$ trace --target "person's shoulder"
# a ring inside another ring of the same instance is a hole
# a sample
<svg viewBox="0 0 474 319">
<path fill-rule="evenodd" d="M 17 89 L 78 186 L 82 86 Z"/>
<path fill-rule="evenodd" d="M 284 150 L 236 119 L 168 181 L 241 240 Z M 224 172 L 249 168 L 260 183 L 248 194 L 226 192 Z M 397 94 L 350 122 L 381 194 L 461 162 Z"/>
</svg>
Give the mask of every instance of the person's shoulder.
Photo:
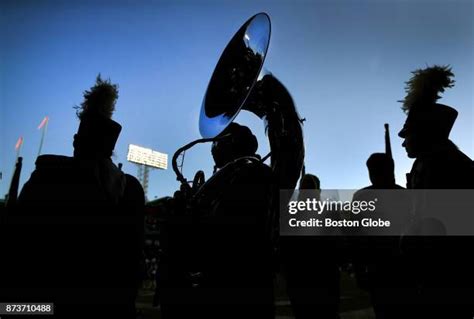
<svg viewBox="0 0 474 319">
<path fill-rule="evenodd" d="M 126 180 L 127 188 L 131 188 L 141 190 L 143 191 L 143 188 L 141 184 L 136 177 L 133 176 L 129 174 L 124 174 Z"/>
<path fill-rule="evenodd" d="M 435 156 L 425 163 L 431 169 L 443 172 L 448 172 L 451 174 L 454 172 L 462 172 L 466 173 L 474 168 L 472 159 L 460 150 L 453 144 L 442 152 L 440 152 Z"/>
<path fill-rule="evenodd" d="M 128 201 L 132 200 L 138 203 L 144 203 L 145 201 L 145 196 L 143 188 L 141 184 L 138 180 L 138 179 L 133 176 L 129 174 L 124 174 L 125 176 L 126 182 L 124 194 L 124 200 Z"/>
<path fill-rule="evenodd" d="M 357 200 L 365 196 L 373 190 L 374 190 L 374 186 L 372 185 L 365 187 L 358 190 L 353 194 L 353 200 Z"/>
<path fill-rule="evenodd" d="M 75 163 L 74 158 L 60 155 L 53 155 L 49 154 L 47 155 L 42 155 L 37 157 L 35 164 L 35 169 L 32 174 L 31 179 L 34 180 L 54 180 L 63 178 L 67 176 L 75 170 Z"/>
<path fill-rule="evenodd" d="M 387 193 L 393 194 L 393 191 L 404 190 L 406 189 L 398 184 L 394 184 L 383 188 L 377 188 L 376 186 L 372 185 L 363 188 L 356 191 L 353 196 L 353 200 L 361 200 L 365 198 L 372 198 L 376 195 L 378 195 L 389 194 Z"/>
<path fill-rule="evenodd" d="M 73 157 L 66 156 L 62 155 L 56 155 L 48 154 L 46 155 L 42 155 L 37 158 L 35 163 L 37 171 L 65 171 L 73 169 L 76 165 L 76 162 Z"/>
<path fill-rule="evenodd" d="M 35 163 L 36 165 L 36 169 L 45 169 L 62 167 L 63 168 L 68 168 L 74 165 L 75 162 L 73 157 L 70 157 L 61 155 L 45 154 L 47 155 L 42 155 L 38 156 Z"/>
<path fill-rule="evenodd" d="M 458 189 L 471 188 L 473 187 L 474 169 L 473 161 L 465 154 L 461 151 L 451 142 L 446 148 L 425 160 L 421 161 L 420 168 L 423 178 L 423 183 L 422 188 L 445 189 Z"/>
<path fill-rule="evenodd" d="M 437 156 L 433 156 L 433 161 L 436 163 L 444 164 L 448 162 L 455 164 L 461 165 L 472 165 L 472 159 L 470 158 L 457 147 L 454 143 L 450 142 L 441 152 L 438 152 Z"/>
<path fill-rule="evenodd" d="M 460 150 L 458 149 L 456 149 L 456 157 L 459 162 L 464 164 L 466 166 L 472 167 L 474 162 L 473 161 L 472 159 Z"/>
<path fill-rule="evenodd" d="M 47 205 L 52 198 L 57 198 L 58 194 L 68 189 L 63 185 L 70 184 L 71 178 L 74 177 L 74 164 L 73 158 L 65 156 L 48 154 L 39 156 L 38 157 L 35 162 L 36 166 L 30 177 L 23 187 L 19 196 L 19 204 L 33 203 L 35 204 Z"/>
<path fill-rule="evenodd" d="M 240 159 L 239 159 L 234 162 L 234 169 L 239 172 L 239 176 L 245 177 L 247 176 L 251 179 L 260 178 L 264 178 L 264 179 L 272 177 L 272 169 L 267 165 L 260 160 L 256 158 L 250 157 L 245 157 Z"/>
</svg>

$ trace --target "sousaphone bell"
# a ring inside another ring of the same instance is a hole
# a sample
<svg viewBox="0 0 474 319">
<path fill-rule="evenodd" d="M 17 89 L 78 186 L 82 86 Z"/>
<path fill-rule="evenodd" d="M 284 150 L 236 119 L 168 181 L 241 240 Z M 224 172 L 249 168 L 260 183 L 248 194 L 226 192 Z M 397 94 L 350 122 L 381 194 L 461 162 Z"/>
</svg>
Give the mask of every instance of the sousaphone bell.
<svg viewBox="0 0 474 319">
<path fill-rule="evenodd" d="M 216 66 L 203 99 L 200 114 L 199 125 L 200 133 L 203 138 L 192 142 L 177 150 L 173 157 L 173 168 L 179 180 L 185 189 L 191 190 L 190 186 L 179 170 L 176 161 L 179 154 L 198 143 L 214 141 L 225 136 L 225 129 L 235 118 L 241 109 L 247 110 L 252 112 L 265 121 L 271 152 L 271 166 L 276 178 L 275 185 L 282 189 L 293 189 L 299 177 L 303 166 L 304 154 L 303 138 L 301 125 L 302 121 L 297 112 L 290 94 L 280 81 L 268 72 L 261 72 L 268 50 L 271 32 L 271 24 L 269 16 L 265 13 L 258 13 L 246 21 L 235 34 L 224 50 Z M 197 173 L 200 177 L 195 183 L 203 184 L 204 178 L 201 171 Z M 197 185 L 193 185 L 193 190 L 197 189 Z"/>
</svg>

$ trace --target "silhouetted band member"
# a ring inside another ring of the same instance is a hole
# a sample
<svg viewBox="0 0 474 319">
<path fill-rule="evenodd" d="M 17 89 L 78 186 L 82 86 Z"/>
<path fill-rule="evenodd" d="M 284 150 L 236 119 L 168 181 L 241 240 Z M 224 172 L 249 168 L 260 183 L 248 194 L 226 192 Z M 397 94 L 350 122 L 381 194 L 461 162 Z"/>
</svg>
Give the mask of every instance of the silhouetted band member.
<svg viewBox="0 0 474 319">
<path fill-rule="evenodd" d="M 410 111 L 403 128 L 399 133 L 399 136 L 404 139 L 403 145 L 407 152 L 408 157 L 416 159 L 409 175 L 408 184 L 409 188 L 420 189 L 463 189 L 473 187 L 472 172 L 472 161 L 469 157 L 459 150 L 455 144 L 449 138 L 449 134 L 458 114 L 456 110 L 448 106 L 440 104 L 433 104 L 425 109 L 421 108 Z"/>
<path fill-rule="evenodd" d="M 404 303 L 403 292 L 399 287 L 403 287 L 403 269 L 402 260 L 400 255 L 399 242 L 403 227 L 409 222 L 408 213 L 409 202 L 401 191 L 404 188 L 396 184 L 394 170 L 394 161 L 389 153 L 372 153 L 366 163 L 372 185 L 358 191 L 354 194 L 353 201 L 367 201 L 376 198 L 380 201 L 372 215 L 391 222 L 391 230 L 382 230 L 379 234 L 367 229 L 360 229 L 358 236 L 348 238 L 352 246 L 351 253 L 357 280 L 359 287 L 368 290 L 373 307 L 377 318 L 399 318 L 401 313 L 407 311 L 400 305 Z M 383 205 L 385 196 L 390 196 L 389 205 Z"/>
<path fill-rule="evenodd" d="M 196 196 L 197 202 L 189 223 L 184 223 L 174 227 L 169 225 L 164 239 L 166 245 L 161 267 L 163 271 L 159 283 L 163 289 L 161 296 L 163 318 L 179 318 L 199 314 L 207 318 L 237 318 L 249 316 L 257 318 L 273 318 L 273 286 L 272 249 L 268 224 L 271 211 L 272 175 L 271 168 L 261 162 L 256 152 L 258 146 L 257 139 L 248 128 L 232 122 L 222 134 L 228 136 L 213 143 L 212 153 L 217 171 Z M 176 201 L 180 196 L 175 196 Z"/>
<path fill-rule="evenodd" d="M 451 68 L 434 66 L 413 72 L 414 76 L 407 83 L 407 95 L 404 101 L 403 109 L 409 114 L 399 136 L 404 139 L 403 145 L 409 157 L 416 159 L 408 178 L 408 187 L 415 189 L 473 189 L 474 184 L 472 160 L 459 150 L 448 137 L 459 112 L 449 106 L 436 103 L 439 98 L 438 93 L 453 85 Z M 466 251 L 472 250 L 472 237 L 429 237 L 407 238 L 405 248 L 412 252 L 411 256 L 412 268 L 416 270 L 414 282 L 419 289 L 415 298 L 424 308 L 420 310 L 425 317 L 449 316 L 451 318 L 472 318 L 473 290 L 473 264 Z M 472 214 L 472 212 L 451 211 L 452 218 L 462 218 L 463 214 Z M 420 228 L 424 228 L 422 219 Z"/>
<path fill-rule="evenodd" d="M 24 241 L 20 240 L 18 246 L 25 244 L 29 237 L 27 258 L 33 261 L 22 287 L 34 287 L 31 291 L 23 289 L 22 298 L 55 302 L 55 315 L 69 318 L 74 315 L 85 314 L 89 316 L 103 311 L 111 317 L 135 318 L 134 302 L 136 294 L 143 219 L 144 194 L 141 186 L 135 178 L 120 171 L 110 159 L 121 130 L 121 125 L 111 119 L 118 93 L 117 86 L 101 79 L 99 74 L 95 86 L 85 92 L 78 116 L 81 122 L 74 138 L 74 156 L 44 155 L 38 157 L 35 170 L 20 193 L 18 216 L 23 216 L 27 222 Z"/>
<path fill-rule="evenodd" d="M 369 177 L 372 184 L 364 189 L 401 189 L 404 187 L 397 185 L 395 181 L 394 168 L 394 161 L 390 156 L 385 153 L 372 153 L 366 163 L 369 173 Z"/>
<path fill-rule="evenodd" d="M 280 238 L 282 256 L 288 296 L 290 300 L 295 319 L 314 318 L 338 318 L 339 301 L 340 293 L 339 285 L 340 273 L 339 269 L 340 259 L 340 239 L 335 236 L 326 236 L 322 234 L 310 236 L 287 236 Z M 321 199 L 320 179 L 313 174 L 305 174 L 300 181 L 298 201 L 304 201 L 308 198 Z"/>
</svg>

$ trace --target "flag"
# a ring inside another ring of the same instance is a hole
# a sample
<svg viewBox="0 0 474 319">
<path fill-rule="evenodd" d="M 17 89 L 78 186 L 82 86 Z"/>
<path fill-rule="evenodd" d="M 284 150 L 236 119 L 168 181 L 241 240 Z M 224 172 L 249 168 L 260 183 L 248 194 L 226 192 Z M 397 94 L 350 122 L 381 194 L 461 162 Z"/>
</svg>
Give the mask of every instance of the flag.
<svg viewBox="0 0 474 319">
<path fill-rule="evenodd" d="M 45 116 L 44 119 L 43 119 L 38 127 L 38 129 L 41 129 L 42 128 L 47 124 L 49 120 L 48 116 Z"/>
<path fill-rule="evenodd" d="M 23 143 L 23 137 L 20 137 L 17 142 L 15 146 L 15 149 L 18 150 L 21 146 Z"/>
</svg>

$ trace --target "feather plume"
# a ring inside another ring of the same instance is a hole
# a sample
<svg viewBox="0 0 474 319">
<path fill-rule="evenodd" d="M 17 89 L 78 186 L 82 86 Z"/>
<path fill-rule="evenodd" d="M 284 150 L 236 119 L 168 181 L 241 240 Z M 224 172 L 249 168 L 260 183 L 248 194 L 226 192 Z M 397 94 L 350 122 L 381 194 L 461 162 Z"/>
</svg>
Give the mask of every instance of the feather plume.
<svg viewBox="0 0 474 319">
<path fill-rule="evenodd" d="M 112 118 L 113 113 L 115 109 L 116 100 L 118 99 L 118 85 L 111 83 L 110 79 L 104 80 L 102 79 L 100 74 L 98 74 L 95 85 L 89 90 L 83 92 L 84 100 L 80 106 L 75 106 L 77 116 L 81 121 L 86 116 L 100 116 L 108 118 Z"/>
<path fill-rule="evenodd" d="M 403 100 L 399 101 L 403 103 L 402 110 L 407 114 L 411 108 L 416 105 L 433 105 L 440 98 L 439 93 L 443 93 L 446 88 L 450 88 L 454 86 L 455 81 L 450 78 L 455 76 L 453 75 L 450 65 L 444 66 L 435 65 L 424 69 L 418 69 L 412 72 L 413 76 L 406 83 L 405 91 L 407 94 Z"/>
</svg>

